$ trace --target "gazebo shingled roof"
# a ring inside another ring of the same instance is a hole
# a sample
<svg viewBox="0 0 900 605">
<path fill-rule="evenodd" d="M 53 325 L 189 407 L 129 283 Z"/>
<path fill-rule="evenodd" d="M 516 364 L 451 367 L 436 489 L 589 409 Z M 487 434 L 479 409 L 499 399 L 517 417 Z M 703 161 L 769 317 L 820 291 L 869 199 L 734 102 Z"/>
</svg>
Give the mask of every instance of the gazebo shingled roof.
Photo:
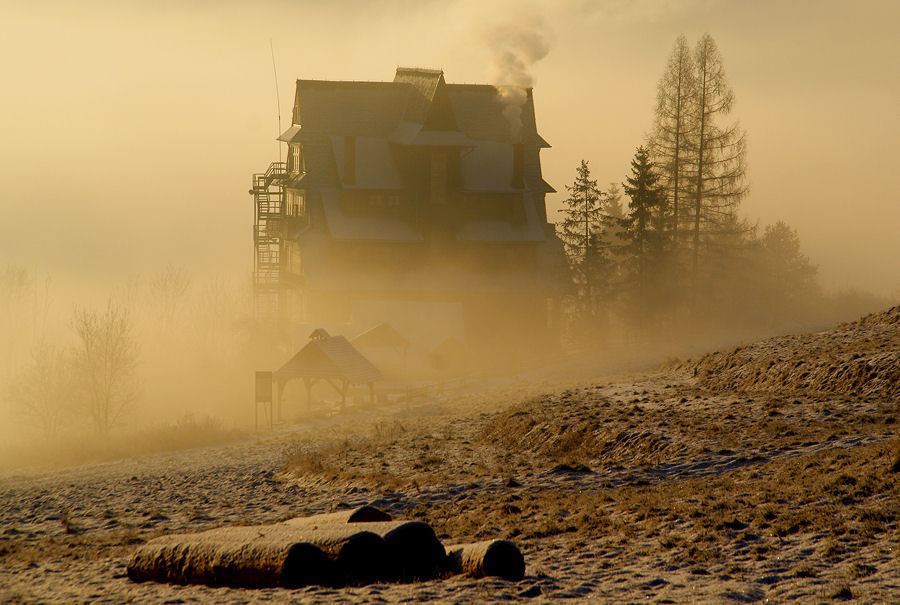
<svg viewBox="0 0 900 605">
<path fill-rule="evenodd" d="M 275 372 L 276 378 L 283 380 L 294 378 L 323 379 L 336 379 L 345 381 L 351 384 L 363 384 L 383 380 L 381 372 L 342 336 L 328 336 L 323 338 L 312 340 Z"/>
</svg>

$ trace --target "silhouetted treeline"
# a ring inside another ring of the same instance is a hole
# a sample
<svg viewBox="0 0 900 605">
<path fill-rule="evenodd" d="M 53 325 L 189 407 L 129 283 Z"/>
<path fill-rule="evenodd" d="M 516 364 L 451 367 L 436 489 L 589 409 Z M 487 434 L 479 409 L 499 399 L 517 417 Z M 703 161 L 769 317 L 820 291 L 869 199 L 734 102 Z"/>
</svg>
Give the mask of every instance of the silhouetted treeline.
<svg viewBox="0 0 900 605">
<path fill-rule="evenodd" d="M 664 338 L 684 335 L 702 329 L 767 332 L 819 325 L 870 309 L 878 300 L 861 294 L 824 295 L 817 279 L 817 269 L 802 252 L 799 237 L 795 229 L 780 221 L 762 228 L 739 218 L 740 201 L 747 195 L 745 133 L 730 117 L 735 97 L 726 79 L 722 58 L 711 35 L 705 34 L 691 51 L 684 36 L 677 40 L 659 84 L 653 126 L 646 142 L 638 147 L 622 185 L 627 202 L 623 210 L 617 185 L 601 190 L 583 159 L 567 192 L 559 233 L 569 258 L 573 285 L 567 304 L 570 334 L 576 340 L 589 341 L 617 326 L 625 333 Z"/>
</svg>

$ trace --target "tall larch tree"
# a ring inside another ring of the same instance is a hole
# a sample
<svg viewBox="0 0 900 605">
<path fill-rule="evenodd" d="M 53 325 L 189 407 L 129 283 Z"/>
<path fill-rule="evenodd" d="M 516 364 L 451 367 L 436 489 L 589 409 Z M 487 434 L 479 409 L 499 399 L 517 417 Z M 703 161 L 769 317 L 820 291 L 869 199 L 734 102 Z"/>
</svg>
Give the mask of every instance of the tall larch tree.
<svg viewBox="0 0 900 605">
<path fill-rule="evenodd" d="M 697 123 L 696 116 L 696 89 L 695 64 L 686 38 L 682 35 L 677 38 L 663 75 L 658 84 L 654 123 L 650 141 L 651 156 L 659 170 L 661 181 L 671 209 L 670 235 L 676 252 L 680 244 L 681 225 L 686 220 L 685 204 L 690 195 L 693 160 L 696 148 L 695 141 Z"/>
<path fill-rule="evenodd" d="M 697 286 L 700 249 L 704 236 L 714 239 L 735 224 L 737 206 L 747 191 L 745 180 L 745 133 L 736 122 L 725 123 L 733 107 L 734 95 L 726 77 L 721 55 L 713 38 L 705 33 L 698 42 L 694 51 L 696 128 L 695 137 L 693 196 L 691 214 L 691 266 L 695 291 Z"/>
</svg>

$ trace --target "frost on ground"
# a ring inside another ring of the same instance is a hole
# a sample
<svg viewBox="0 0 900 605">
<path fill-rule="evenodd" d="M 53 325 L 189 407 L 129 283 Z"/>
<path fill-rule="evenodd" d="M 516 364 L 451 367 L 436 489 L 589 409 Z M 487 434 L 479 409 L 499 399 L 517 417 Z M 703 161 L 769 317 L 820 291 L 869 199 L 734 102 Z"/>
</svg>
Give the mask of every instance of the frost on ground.
<svg viewBox="0 0 900 605">
<path fill-rule="evenodd" d="M 900 455 L 897 356 L 900 351 L 900 310 L 896 309 L 821 333 L 772 339 L 685 363 L 673 370 L 639 375 L 560 381 L 525 384 L 522 379 L 410 406 L 361 410 L 276 432 L 261 440 L 55 471 L 0 477 L 0 601 L 26 602 L 121 601 L 248 602 L 307 600 L 362 601 L 440 600 L 466 602 L 513 598 L 672 602 L 818 601 L 833 597 L 890 603 L 900 592 Z M 409 585 L 376 585 L 336 590 L 324 588 L 247 590 L 130 583 L 123 566 L 136 544 L 163 533 L 274 521 L 371 502 L 396 516 L 428 520 L 444 540 L 514 539 L 526 555 L 526 578 L 519 582 L 461 577 Z"/>
<path fill-rule="evenodd" d="M 744 347 L 738 347 L 726 353 L 712 353 L 688 365 L 703 386 L 715 391 L 768 391 L 788 395 L 795 392 L 825 396 L 837 394 L 847 397 L 878 399 L 893 401 L 900 399 L 900 305 L 885 312 L 873 314 L 824 332 L 769 339 Z"/>
</svg>

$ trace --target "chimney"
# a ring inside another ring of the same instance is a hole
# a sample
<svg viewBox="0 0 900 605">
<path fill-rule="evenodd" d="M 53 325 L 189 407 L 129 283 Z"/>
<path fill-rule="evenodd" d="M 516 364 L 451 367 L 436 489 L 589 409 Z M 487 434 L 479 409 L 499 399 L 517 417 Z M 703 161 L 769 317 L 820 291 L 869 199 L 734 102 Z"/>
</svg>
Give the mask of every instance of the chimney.
<svg viewBox="0 0 900 605">
<path fill-rule="evenodd" d="M 515 143 L 513 146 L 513 170 L 511 183 L 511 187 L 516 188 L 524 188 L 524 145 L 521 143 Z"/>
</svg>

